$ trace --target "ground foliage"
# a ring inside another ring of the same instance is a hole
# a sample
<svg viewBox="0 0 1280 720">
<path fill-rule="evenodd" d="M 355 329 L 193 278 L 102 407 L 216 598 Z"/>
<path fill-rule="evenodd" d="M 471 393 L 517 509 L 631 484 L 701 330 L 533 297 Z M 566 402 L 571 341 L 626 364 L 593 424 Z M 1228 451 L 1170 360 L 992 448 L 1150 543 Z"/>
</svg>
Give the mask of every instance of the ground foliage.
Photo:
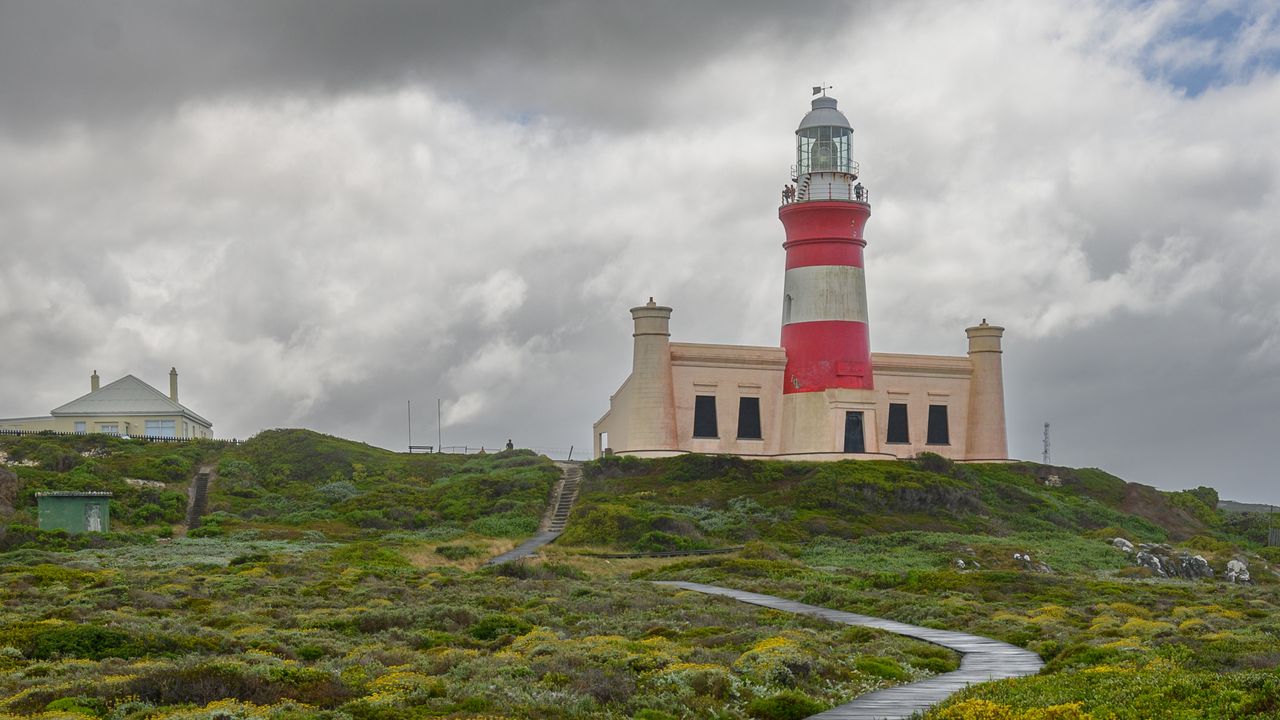
<svg viewBox="0 0 1280 720">
<path fill-rule="evenodd" d="M 1271 562 L 1280 562 L 1280 549 L 1262 547 L 1270 517 L 1220 513 L 1211 488 L 1171 493 L 1126 483 L 1102 471 L 1022 464 L 958 465 L 932 455 L 911 462 L 785 463 L 700 455 L 650 461 L 614 457 L 588 464 L 580 501 L 552 557 L 561 562 L 472 571 L 500 545 L 533 533 L 558 473 L 549 461 L 521 451 L 475 456 L 410 456 L 305 431 L 268 431 L 239 446 L 213 443 L 161 444 L 97 437 L 0 439 L 8 470 L 0 479 L 0 716 L 59 718 L 587 718 L 799 718 L 873 688 L 953 669 L 956 657 L 940 648 L 859 628 L 843 628 L 650 585 L 648 579 L 684 579 L 725 585 L 927 626 L 976 632 L 1030 648 L 1048 661 L 1041 676 L 973 686 L 927 715 L 932 720 L 1047 720 L 1280 717 L 1280 603 Z M 33 494 L 40 489 L 112 490 L 117 534 L 72 536 L 34 530 Z M 1206 558 L 1219 575 L 1231 558 L 1248 559 L 1257 585 L 1155 579 L 1109 542 L 1116 536 L 1136 542 L 1170 542 Z M 202 536 L 170 541 L 187 481 L 202 464 L 218 471 Z M 687 561 L 634 561 L 631 574 L 588 554 L 595 548 L 647 551 L 729 547 L 746 545 L 730 555 Z"/>
<path fill-rule="evenodd" d="M 867 690 L 955 667 L 953 655 L 926 644 L 872 631 L 849 629 L 643 583 L 592 577 L 565 565 L 519 565 L 467 573 L 449 566 L 418 567 L 410 560 L 413 541 L 331 542 L 205 538 L 124 548 L 57 552 L 22 550 L 0 556 L 0 717 L 214 718 L 267 717 L 390 718 L 785 717 L 797 707 L 822 708 Z"/>
<path fill-rule="evenodd" d="M 239 444 L 204 441 L 176 443 L 145 442 L 102 435 L 0 437 L 0 452 L 5 452 L 14 501 L 0 533 L 0 549 L 30 546 L 73 548 L 87 543 L 116 545 L 145 539 L 138 534 L 168 537 L 185 518 L 188 488 L 194 473 L 203 466 L 215 471 L 209 496 L 209 514 L 195 536 L 218 536 L 248 528 L 281 537 L 300 537 L 304 531 L 349 539 L 370 531 L 429 530 L 440 538 L 466 533 L 492 537 L 521 537 L 535 532 L 559 473 L 553 463 L 525 449 L 479 455 L 405 454 L 303 430 L 270 430 Z M 109 538 L 40 533 L 36 529 L 36 493 L 45 490 L 91 490 L 112 492 L 112 528 L 121 532 Z"/>
<path fill-rule="evenodd" d="M 1248 544 L 1265 542 L 1265 527 L 1255 528 L 1239 520 L 1225 521 L 1209 488 L 1169 494 L 1129 483 L 1099 470 L 1050 467 L 1029 463 L 995 464 L 956 464 L 934 455 L 911 461 L 857 461 L 809 463 L 746 460 L 730 456 L 684 455 L 656 460 L 611 456 L 586 464 L 584 485 L 563 543 L 639 550 L 699 548 L 734 545 L 753 540 L 798 544 L 914 530 L 994 536 L 1100 532 L 1153 543 L 1212 534 Z"/>
</svg>

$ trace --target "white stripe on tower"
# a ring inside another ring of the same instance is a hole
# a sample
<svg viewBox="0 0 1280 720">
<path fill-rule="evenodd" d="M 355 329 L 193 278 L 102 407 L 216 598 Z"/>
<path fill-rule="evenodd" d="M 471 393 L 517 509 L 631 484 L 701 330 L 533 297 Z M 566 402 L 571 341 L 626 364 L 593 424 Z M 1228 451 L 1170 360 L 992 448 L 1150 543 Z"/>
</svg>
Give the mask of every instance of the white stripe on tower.
<svg viewBox="0 0 1280 720">
<path fill-rule="evenodd" d="M 849 321 L 866 323 L 868 321 L 865 276 L 863 268 L 849 265 L 821 265 L 798 267 L 786 270 L 784 280 L 784 298 L 790 298 L 789 302 L 784 301 L 784 308 L 789 308 L 789 315 L 783 319 L 783 324 L 823 321 Z"/>
</svg>

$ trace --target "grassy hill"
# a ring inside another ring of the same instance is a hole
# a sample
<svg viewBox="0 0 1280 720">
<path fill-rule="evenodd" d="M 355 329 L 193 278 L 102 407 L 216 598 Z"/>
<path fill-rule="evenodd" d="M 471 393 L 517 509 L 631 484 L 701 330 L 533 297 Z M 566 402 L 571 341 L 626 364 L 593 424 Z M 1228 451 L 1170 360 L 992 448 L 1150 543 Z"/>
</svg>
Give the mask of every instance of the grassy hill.
<svg viewBox="0 0 1280 720">
<path fill-rule="evenodd" d="M 956 656 L 925 644 L 653 587 L 645 579 L 680 579 L 716 583 L 929 626 L 972 631 L 1031 648 L 1049 662 L 1041 676 L 976 686 L 928 715 L 929 720 L 1274 717 L 1280 715 L 1280 580 L 1269 566 L 1280 554 L 1264 545 L 1269 516 L 1221 512 L 1213 489 L 1165 493 L 1095 470 L 1015 464 L 959 465 L 931 455 L 909 462 L 781 463 L 699 455 L 647 461 L 615 457 L 587 464 L 580 498 L 565 534 L 541 562 L 478 570 L 479 561 L 533 532 L 558 474 L 553 464 L 524 450 L 479 456 L 407 455 L 301 430 L 275 430 L 236 446 L 212 443 L 149 444 L 102 437 L 0 439 L 0 718 L 151 720 L 210 717 L 357 720 L 437 718 L 571 718 L 777 720 L 802 716 L 875 688 L 954 668 Z M 34 491 L 47 488 L 111 490 L 118 534 L 79 536 L 34 531 Z M 1117 535 L 1138 542 L 1168 542 L 1207 558 L 1220 577 L 1197 581 L 1160 579 L 1109 543 Z M 217 469 L 206 526 L 180 538 L 187 483 L 201 465 Z M 614 560 L 592 557 L 599 551 L 650 551 L 746 546 L 729 554 L 698 558 Z M 1220 571 L 1235 557 L 1249 561 L 1255 584 L 1225 584 Z"/>
<path fill-rule="evenodd" d="M 759 540 L 802 547 L 818 553 L 851 541 L 883 548 L 886 537 L 919 538 L 922 545 L 936 545 L 940 537 L 953 536 L 961 546 L 989 544 L 992 538 L 1010 539 L 1006 546 L 1045 544 L 1036 538 L 1059 538 L 1053 545 L 1073 545 L 1072 540 L 1123 537 L 1136 542 L 1186 541 L 1196 537 L 1250 548 L 1266 542 L 1266 518 L 1225 514 L 1216 510 L 1217 494 L 1208 488 L 1172 493 L 1126 482 L 1100 470 L 1053 467 L 1027 463 L 997 464 L 955 464 L 933 455 L 909 462 L 888 461 L 823 463 L 749 461 L 727 456 L 688 455 L 657 460 L 611 457 L 586 464 L 584 485 L 563 544 L 643 551 L 709 548 Z"/>
<path fill-rule="evenodd" d="M 405 454 L 303 430 L 270 430 L 238 445 L 217 442 L 147 443 L 101 435 L 0 437 L 0 448 L 9 462 L 6 477 L 0 477 L 0 512 L 11 515 L 0 545 L 39 541 L 78 545 L 128 541 L 130 533 L 168 537 L 185 518 L 189 480 L 200 466 L 215 468 L 217 476 L 210 493 L 210 512 L 196 536 L 212 536 L 247 530 L 265 537 L 298 537 L 305 531 L 327 537 L 355 538 L 377 531 L 428 531 L 434 539 L 447 539 L 469 533 L 489 537 L 519 538 L 534 532 L 560 473 L 550 461 L 524 449 L 474 456 Z M 29 530 L 35 523 L 35 493 L 42 490 L 101 490 L 115 493 L 112 505 L 113 536 L 38 537 Z"/>
</svg>

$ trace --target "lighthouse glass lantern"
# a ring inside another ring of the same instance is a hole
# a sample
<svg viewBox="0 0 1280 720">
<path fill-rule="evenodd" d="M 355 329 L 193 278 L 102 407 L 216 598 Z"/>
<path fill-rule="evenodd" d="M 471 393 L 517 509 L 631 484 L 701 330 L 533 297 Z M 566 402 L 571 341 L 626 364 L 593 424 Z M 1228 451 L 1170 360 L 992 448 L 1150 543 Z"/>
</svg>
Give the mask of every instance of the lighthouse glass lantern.
<svg viewBox="0 0 1280 720">
<path fill-rule="evenodd" d="M 812 109 L 805 117 L 796 132 L 797 140 L 797 171 L 800 175 L 818 172 L 844 173 L 856 176 L 856 164 L 851 161 L 851 128 L 843 113 L 836 109 L 836 99 L 824 96 L 813 100 Z"/>
</svg>

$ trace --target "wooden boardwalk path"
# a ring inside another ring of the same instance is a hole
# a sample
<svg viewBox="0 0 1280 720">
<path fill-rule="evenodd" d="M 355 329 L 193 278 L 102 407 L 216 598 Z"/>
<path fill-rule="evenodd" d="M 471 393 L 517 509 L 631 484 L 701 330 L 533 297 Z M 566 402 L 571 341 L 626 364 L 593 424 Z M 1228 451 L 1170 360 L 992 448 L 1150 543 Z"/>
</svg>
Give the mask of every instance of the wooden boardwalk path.
<svg viewBox="0 0 1280 720">
<path fill-rule="evenodd" d="M 945 647 L 962 654 L 961 667 L 957 670 L 917 682 L 877 691 L 860 696 L 851 702 L 812 716 L 809 720 L 892 720 L 905 719 L 936 704 L 969 685 L 992 680 L 1036 674 L 1044 664 L 1036 653 L 1002 642 L 971 634 L 934 629 L 810 605 L 777 597 L 698 583 L 678 581 L 656 581 L 660 584 L 708 594 L 724 596 L 743 602 L 781 611 L 816 617 L 838 623 L 874 628 L 918 639 Z"/>
</svg>

